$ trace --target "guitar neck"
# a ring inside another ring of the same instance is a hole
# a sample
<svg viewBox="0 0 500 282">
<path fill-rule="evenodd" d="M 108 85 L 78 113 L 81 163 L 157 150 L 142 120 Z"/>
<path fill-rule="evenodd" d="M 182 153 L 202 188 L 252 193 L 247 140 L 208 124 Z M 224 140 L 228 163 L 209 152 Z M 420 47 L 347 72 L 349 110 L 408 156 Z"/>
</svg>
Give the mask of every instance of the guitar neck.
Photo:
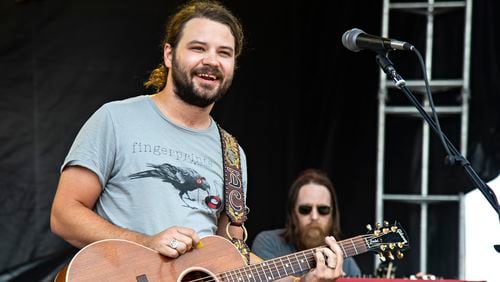
<svg viewBox="0 0 500 282">
<path fill-rule="evenodd" d="M 315 253 L 315 248 L 288 255 L 265 261 L 261 263 L 244 267 L 221 273 L 217 275 L 222 281 L 272 281 L 310 270 L 316 266 Z M 365 239 L 365 236 L 360 235 L 355 237 L 338 242 L 345 258 L 360 254 L 368 251 Z"/>
</svg>

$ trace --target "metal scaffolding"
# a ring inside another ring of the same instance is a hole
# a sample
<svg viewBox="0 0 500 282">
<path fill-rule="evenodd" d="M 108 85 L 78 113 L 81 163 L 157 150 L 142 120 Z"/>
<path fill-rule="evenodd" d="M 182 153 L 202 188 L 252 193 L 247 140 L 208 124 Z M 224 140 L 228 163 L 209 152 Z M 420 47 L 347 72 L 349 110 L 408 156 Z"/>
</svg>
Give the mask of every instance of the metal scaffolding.
<svg viewBox="0 0 500 282">
<path fill-rule="evenodd" d="M 389 37 L 389 14 L 407 12 L 422 15 L 426 18 L 425 55 L 426 69 L 432 93 L 453 89 L 460 91 L 460 104 L 436 106 L 436 110 L 439 116 L 445 115 L 452 115 L 458 118 L 460 123 L 460 151 L 465 157 L 467 147 L 469 100 L 469 79 L 471 32 L 472 0 L 460 1 L 450 1 L 442 2 L 431 0 L 424 2 L 407 2 L 393 3 L 389 0 L 383 0 L 382 37 Z M 384 184 L 390 180 L 390 176 L 384 174 L 384 166 L 386 150 L 385 141 L 386 134 L 392 134 L 386 130 L 386 117 L 390 115 L 398 117 L 405 116 L 416 116 L 417 110 L 412 106 L 395 106 L 387 103 L 390 88 L 395 88 L 381 70 L 379 88 L 377 164 L 376 203 L 376 222 L 382 222 L 384 217 L 384 206 L 387 201 L 394 201 L 411 204 L 420 205 L 420 252 L 419 270 L 427 273 L 428 205 L 446 202 L 458 202 L 460 210 L 459 215 L 459 259 L 458 263 L 459 275 L 462 279 L 464 275 L 463 256 L 464 250 L 462 200 L 462 195 L 437 195 L 429 193 L 429 158 L 430 144 L 429 140 L 430 134 L 429 126 L 422 118 L 422 147 L 420 173 L 420 193 L 414 194 L 388 194 L 384 192 Z M 434 30 L 435 18 L 453 9 L 464 9 L 464 31 L 462 77 L 454 79 L 434 79 L 432 73 Z M 426 93 L 423 79 L 410 80 L 407 80 L 407 86 L 414 92 L 421 94 Z M 430 113 L 429 102 L 425 95 L 421 95 L 424 108 Z"/>
</svg>

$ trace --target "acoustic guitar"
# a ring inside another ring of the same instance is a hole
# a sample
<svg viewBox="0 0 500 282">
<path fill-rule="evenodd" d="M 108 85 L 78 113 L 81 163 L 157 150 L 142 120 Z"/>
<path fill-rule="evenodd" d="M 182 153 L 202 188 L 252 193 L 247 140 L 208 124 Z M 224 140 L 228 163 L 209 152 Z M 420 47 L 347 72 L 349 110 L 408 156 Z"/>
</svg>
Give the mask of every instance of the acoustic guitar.
<svg viewBox="0 0 500 282">
<path fill-rule="evenodd" d="M 229 240 L 218 236 L 208 236 L 201 239 L 202 247 L 190 251 L 175 259 L 168 258 L 151 249 L 130 241 L 115 239 L 98 241 L 85 247 L 78 252 L 64 269 L 59 272 L 56 281 L 78 282 L 83 281 L 133 281 L 138 282 L 161 281 L 250 281 L 254 282 L 273 281 L 290 276 L 294 274 L 309 270 L 315 267 L 315 248 L 268 260 L 257 264 L 247 265 L 238 251 Z M 344 257 L 348 257 L 371 251 L 379 253 L 380 257 L 394 259 L 393 250 L 399 259 L 403 256 L 402 252 L 410 247 L 406 233 L 397 222 L 390 227 L 388 223 L 365 235 L 361 235 L 337 242 L 344 252 Z"/>
</svg>

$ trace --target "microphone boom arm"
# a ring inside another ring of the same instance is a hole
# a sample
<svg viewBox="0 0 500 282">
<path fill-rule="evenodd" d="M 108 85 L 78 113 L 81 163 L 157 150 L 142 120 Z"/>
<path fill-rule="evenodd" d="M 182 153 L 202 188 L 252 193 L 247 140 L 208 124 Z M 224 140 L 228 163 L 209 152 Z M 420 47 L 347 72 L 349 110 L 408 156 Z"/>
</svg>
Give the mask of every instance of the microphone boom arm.
<svg viewBox="0 0 500 282">
<path fill-rule="evenodd" d="M 453 155 L 449 156 L 455 160 L 451 163 L 458 163 L 463 167 L 469 178 L 476 186 L 491 205 L 500 218 L 500 206 L 496 196 L 492 189 L 484 182 L 474 170 L 469 162 L 453 145 L 442 131 L 438 127 L 434 120 L 429 115 L 421 105 L 406 85 L 405 81 L 396 71 L 392 63 L 387 56 L 387 53 L 382 52 L 378 52 L 376 59 L 377 63 L 386 74 L 390 77 L 397 88 L 401 90 L 409 100 L 417 109 L 426 122 L 430 125 L 435 134 L 442 136 L 446 144 L 442 145 L 447 146 Z"/>
</svg>

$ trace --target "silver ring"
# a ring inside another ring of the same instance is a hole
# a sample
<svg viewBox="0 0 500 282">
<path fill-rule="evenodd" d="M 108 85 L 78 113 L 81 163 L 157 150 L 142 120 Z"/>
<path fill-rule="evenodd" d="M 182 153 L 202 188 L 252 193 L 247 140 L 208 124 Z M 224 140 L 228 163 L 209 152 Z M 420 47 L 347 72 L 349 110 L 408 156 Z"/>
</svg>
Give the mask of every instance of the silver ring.
<svg viewBox="0 0 500 282">
<path fill-rule="evenodd" d="M 176 249 L 178 246 L 178 242 L 175 238 L 171 240 L 169 244 L 169 245 L 172 249 Z"/>
</svg>

